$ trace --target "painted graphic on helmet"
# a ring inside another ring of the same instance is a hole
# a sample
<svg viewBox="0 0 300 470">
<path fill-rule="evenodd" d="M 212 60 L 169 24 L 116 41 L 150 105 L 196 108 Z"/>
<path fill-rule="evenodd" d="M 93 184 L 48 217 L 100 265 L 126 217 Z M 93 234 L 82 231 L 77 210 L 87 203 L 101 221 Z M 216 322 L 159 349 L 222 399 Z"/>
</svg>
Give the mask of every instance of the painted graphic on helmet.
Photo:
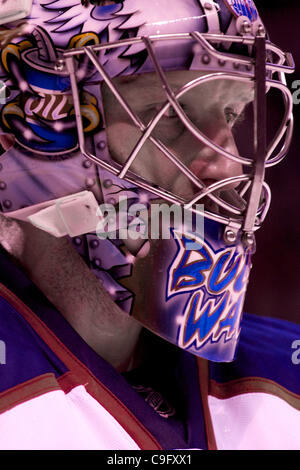
<svg viewBox="0 0 300 470">
<path fill-rule="evenodd" d="M 224 2 L 232 13 L 236 16 L 238 17 L 243 16 L 245 16 L 252 22 L 256 21 L 258 17 L 258 12 L 254 3 L 253 0 L 224 0 Z"/>
<path fill-rule="evenodd" d="M 198 242 L 198 248 L 187 250 L 186 246 L 192 241 L 190 236 L 178 236 L 174 231 L 174 236 L 178 249 L 177 253 L 169 269 L 167 292 L 167 299 L 183 294 L 190 294 L 181 317 L 178 333 L 178 345 L 185 349 L 191 348 L 199 350 L 208 342 L 215 343 L 219 341 L 222 336 L 224 341 L 236 340 L 239 335 L 241 318 L 246 285 L 250 269 L 250 256 L 244 251 L 238 252 L 236 247 L 224 248 L 216 250 L 206 242 Z M 194 243 L 197 244 L 197 240 L 193 239 Z"/>
<path fill-rule="evenodd" d="M 1 113 L 1 122 L 5 131 L 14 133 L 17 141 L 20 145 L 37 153 L 55 159 L 60 155 L 69 154 L 78 147 L 75 116 L 69 77 L 66 72 L 54 66 L 61 51 L 55 47 L 48 33 L 40 27 L 35 27 L 27 38 L 16 44 L 8 44 L 1 52 L 1 64 L 6 71 L 13 84 L 10 88 L 11 95 Z M 101 119 L 96 98 L 82 89 L 81 96 L 81 108 L 83 116 L 84 132 L 88 133 L 95 132 L 101 125 Z M 78 44 L 95 44 L 98 40 L 97 34 L 85 33 L 73 37 L 68 46 L 74 48 Z M 82 61 L 77 70 L 78 83 L 90 73 L 86 61 Z"/>
</svg>

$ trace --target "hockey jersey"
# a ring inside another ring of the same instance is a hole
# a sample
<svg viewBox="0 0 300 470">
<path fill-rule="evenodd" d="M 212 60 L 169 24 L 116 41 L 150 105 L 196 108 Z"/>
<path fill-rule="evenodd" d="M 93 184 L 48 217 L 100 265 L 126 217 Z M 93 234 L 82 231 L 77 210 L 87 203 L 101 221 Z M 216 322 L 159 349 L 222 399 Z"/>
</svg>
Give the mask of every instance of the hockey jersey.
<svg viewBox="0 0 300 470">
<path fill-rule="evenodd" d="M 237 357 L 233 363 L 208 363 L 146 332 L 145 339 L 153 345 L 150 356 L 139 370 L 134 370 L 126 374 L 119 374 L 92 350 L 20 269 L 10 259 L 3 250 L 0 254 L 1 271 L 0 330 L 0 409 L 0 449 L 99 449 L 114 450 L 233 449 L 299 449 L 300 395 L 299 364 L 297 350 L 293 348 L 300 337 L 300 327 L 284 321 L 245 315 Z"/>
</svg>

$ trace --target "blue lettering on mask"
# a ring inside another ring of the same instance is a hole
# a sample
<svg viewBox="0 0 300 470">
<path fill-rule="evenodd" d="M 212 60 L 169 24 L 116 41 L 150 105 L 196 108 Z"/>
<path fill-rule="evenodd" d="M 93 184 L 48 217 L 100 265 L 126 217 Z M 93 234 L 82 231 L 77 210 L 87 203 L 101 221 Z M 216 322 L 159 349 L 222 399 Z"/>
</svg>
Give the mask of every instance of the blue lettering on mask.
<svg viewBox="0 0 300 470">
<path fill-rule="evenodd" d="M 167 301 L 177 295 L 188 294 L 187 301 L 181 314 L 178 335 L 178 345 L 185 349 L 193 348 L 199 350 L 208 342 L 217 343 L 223 335 L 225 342 L 238 337 L 244 297 L 250 267 L 249 256 L 245 251 L 238 252 L 236 247 L 226 248 L 216 251 L 206 242 L 197 245 L 193 239 L 195 250 L 186 250 L 187 245 L 192 239 L 188 236 L 178 236 L 174 231 L 174 236 L 178 249 L 175 257 L 169 268 L 168 274 Z"/>
<path fill-rule="evenodd" d="M 254 3 L 253 0 L 225 0 L 225 3 L 233 14 L 238 17 L 243 16 L 247 17 L 251 22 L 253 22 L 257 20 L 258 16 L 258 12 Z"/>
</svg>

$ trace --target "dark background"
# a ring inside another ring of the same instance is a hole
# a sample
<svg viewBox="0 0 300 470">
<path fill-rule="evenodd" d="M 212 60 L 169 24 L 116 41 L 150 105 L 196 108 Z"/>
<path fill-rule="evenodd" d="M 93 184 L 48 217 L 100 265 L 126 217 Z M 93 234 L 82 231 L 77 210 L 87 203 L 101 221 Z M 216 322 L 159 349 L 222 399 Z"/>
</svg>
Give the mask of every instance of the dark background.
<svg viewBox="0 0 300 470">
<path fill-rule="evenodd" d="M 253 259 L 253 267 L 246 299 L 245 311 L 260 315 L 269 316 L 291 320 L 300 324 L 300 228 L 299 213 L 300 191 L 300 167 L 299 163 L 300 143 L 299 127 L 300 123 L 300 104 L 294 106 L 295 126 L 294 136 L 289 154 L 281 164 L 267 170 L 266 179 L 272 190 L 272 206 L 262 229 L 257 232 L 257 251 Z M 296 72 L 288 78 L 289 88 L 294 92 L 291 86 L 294 80 L 300 80 L 300 2 L 291 0 L 280 1 L 274 0 L 256 0 L 255 3 L 269 33 L 271 41 L 286 51 L 292 52 L 296 65 Z M 269 119 L 277 113 L 275 102 L 268 111 Z"/>
</svg>

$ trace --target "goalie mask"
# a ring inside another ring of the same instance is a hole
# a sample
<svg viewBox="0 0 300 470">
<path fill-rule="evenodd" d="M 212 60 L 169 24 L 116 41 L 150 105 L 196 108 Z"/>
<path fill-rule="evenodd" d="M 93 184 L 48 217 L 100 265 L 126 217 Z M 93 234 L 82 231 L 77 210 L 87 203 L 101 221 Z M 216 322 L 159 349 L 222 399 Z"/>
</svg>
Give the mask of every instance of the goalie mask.
<svg viewBox="0 0 300 470">
<path fill-rule="evenodd" d="M 28 221 L 55 236 L 67 236 L 94 271 L 119 307 L 157 334 L 193 354 L 215 361 L 233 361 L 238 341 L 243 304 L 255 242 L 255 232 L 262 224 L 270 205 L 270 190 L 264 179 L 266 169 L 280 162 L 287 153 L 292 133 L 292 98 L 285 81 L 285 74 L 293 71 L 293 59 L 269 41 L 259 14 L 252 0 L 173 0 L 171 9 L 169 0 L 82 1 L 76 0 L 34 1 L 26 21 L 2 25 L 2 97 L 1 126 L 3 132 L 15 134 L 15 145 L 1 157 L 1 210 L 9 216 Z M 267 135 L 266 112 L 268 97 L 273 91 L 282 99 L 282 116 L 273 135 Z M 9 18 L 18 19 L 27 14 L 28 5 L 23 2 L 16 18 L 11 11 Z M 238 117 L 242 112 L 246 115 L 244 128 L 238 133 Z M 204 166 L 211 169 L 218 160 L 219 172 L 204 171 Z"/>
</svg>

